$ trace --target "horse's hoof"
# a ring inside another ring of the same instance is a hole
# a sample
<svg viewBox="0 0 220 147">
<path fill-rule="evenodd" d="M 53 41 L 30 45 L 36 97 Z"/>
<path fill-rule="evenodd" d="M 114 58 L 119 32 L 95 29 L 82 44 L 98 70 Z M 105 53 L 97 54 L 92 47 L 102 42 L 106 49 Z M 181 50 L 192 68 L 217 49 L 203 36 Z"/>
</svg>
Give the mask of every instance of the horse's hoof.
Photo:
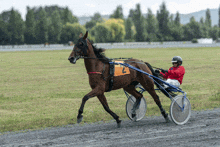
<svg viewBox="0 0 220 147">
<path fill-rule="evenodd" d="M 137 121 L 137 117 L 136 116 L 133 118 L 133 122 L 134 120 L 136 122 Z"/>
<path fill-rule="evenodd" d="M 136 114 L 132 114 L 132 118 L 136 117 Z"/>
<path fill-rule="evenodd" d="M 83 116 L 79 116 L 81 117 L 77 118 L 77 123 L 79 123 L 83 120 Z"/>
<path fill-rule="evenodd" d="M 121 126 L 121 121 L 120 119 L 117 123 L 117 127 L 120 128 Z"/>
<path fill-rule="evenodd" d="M 133 121 L 137 121 L 137 117 L 136 114 L 132 114 L 132 119 Z"/>
<path fill-rule="evenodd" d="M 165 119 L 166 123 L 169 123 L 170 121 L 168 115 Z"/>
</svg>

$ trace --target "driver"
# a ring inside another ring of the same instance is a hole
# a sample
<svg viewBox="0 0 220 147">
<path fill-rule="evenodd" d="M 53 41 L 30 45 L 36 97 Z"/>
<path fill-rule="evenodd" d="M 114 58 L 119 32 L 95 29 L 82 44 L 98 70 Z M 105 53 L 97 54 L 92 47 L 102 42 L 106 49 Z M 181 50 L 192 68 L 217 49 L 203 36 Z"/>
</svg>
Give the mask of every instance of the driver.
<svg viewBox="0 0 220 147">
<path fill-rule="evenodd" d="M 179 87 L 182 83 L 183 77 L 185 73 L 185 69 L 182 65 L 182 58 L 179 56 L 175 56 L 173 57 L 171 63 L 172 61 L 173 66 L 168 69 L 170 70 L 161 70 L 161 72 L 160 73 L 163 78 L 167 79 L 166 82 L 177 87 Z M 170 87 L 164 84 L 164 88 L 166 88 Z"/>
</svg>

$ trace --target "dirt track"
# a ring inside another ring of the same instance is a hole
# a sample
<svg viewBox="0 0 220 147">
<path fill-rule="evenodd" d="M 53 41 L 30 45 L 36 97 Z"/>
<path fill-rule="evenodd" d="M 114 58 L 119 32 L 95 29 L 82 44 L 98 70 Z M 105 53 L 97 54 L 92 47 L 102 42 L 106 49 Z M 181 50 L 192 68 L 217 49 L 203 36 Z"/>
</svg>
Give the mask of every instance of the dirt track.
<svg viewBox="0 0 220 147">
<path fill-rule="evenodd" d="M 115 122 L 97 124 L 90 124 L 82 126 L 78 125 L 73 125 L 60 128 L 54 128 L 36 131 L 32 131 L 24 133 L 11 133 L 0 136 L 0 146 L 6 147 L 11 146 L 19 147 L 28 146 L 36 146 L 34 147 L 43 146 L 75 146 L 80 147 L 91 146 L 118 146 L 122 147 L 135 146 L 164 146 L 199 146 L 201 147 L 220 146 L 220 108 L 212 110 L 197 112 L 192 112 L 191 118 L 186 124 L 181 126 L 177 125 L 172 122 L 166 124 L 162 116 L 156 117 L 149 117 L 145 118 L 138 122 L 133 122 L 129 120 L 123 121 L 121 128 L 118 129 Z"/>
</svg>

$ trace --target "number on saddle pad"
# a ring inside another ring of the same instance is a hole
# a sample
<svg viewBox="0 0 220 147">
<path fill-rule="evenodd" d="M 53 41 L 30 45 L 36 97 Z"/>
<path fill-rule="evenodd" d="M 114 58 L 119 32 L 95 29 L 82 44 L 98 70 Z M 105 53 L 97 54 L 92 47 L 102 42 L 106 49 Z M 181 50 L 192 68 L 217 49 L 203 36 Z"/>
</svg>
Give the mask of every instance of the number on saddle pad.
<svg viewBox="0 0 220 147">
<path fill-rule="evenodd" d="M 129 68 L 119 64 L 117 65 L 115 65 L 115 69 L 114 76 L 122 76 L 123 75 L 130 74 L 130 69 Z M 124 63 L 124 61 L 116 61 L 114 62 Z"/>
</svg>

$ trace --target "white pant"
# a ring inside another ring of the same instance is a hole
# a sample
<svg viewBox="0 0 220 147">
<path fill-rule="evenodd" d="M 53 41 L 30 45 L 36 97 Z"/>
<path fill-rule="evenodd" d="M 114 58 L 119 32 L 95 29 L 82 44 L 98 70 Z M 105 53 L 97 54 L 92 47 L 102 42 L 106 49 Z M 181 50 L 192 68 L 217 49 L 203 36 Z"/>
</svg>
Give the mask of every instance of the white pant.
<svg viewBox="0 0 220 147">
<path fill-rule="evenodd" d="M 179 87 L 180 85 L 179 81 L 174 79 L 168 79 L 164 82 L 171 84 L 169 85 L 175 85 L 173 86 Z M 168 88 L 169 86 L 164 84 L 164 88 Z"/>
</svg>

